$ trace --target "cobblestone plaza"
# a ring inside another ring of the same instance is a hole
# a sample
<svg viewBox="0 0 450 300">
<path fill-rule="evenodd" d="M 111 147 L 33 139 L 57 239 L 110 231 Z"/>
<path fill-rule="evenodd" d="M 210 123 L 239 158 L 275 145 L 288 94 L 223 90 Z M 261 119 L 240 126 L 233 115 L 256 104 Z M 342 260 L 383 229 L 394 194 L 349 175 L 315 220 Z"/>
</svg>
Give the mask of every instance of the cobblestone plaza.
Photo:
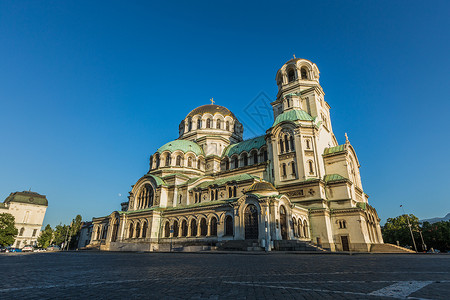
<svg viewBox="0 0 450 300">
<path fill-rule="evenodd" d="M 267 253 L 119 253 L 85 252 L 61 252 L 57 253 L 0 254 L 0 262 L 3 277 L 0 286 L 0 299 L 137 299 L 288 299 L 338 299 L 342 298 L 357 299 L 448 299 L 450 290 L 450 256 L 445 254 L 439 255 L 402 255 L 366 254 L 352 255 L 330 254 Z"/>
</svg>

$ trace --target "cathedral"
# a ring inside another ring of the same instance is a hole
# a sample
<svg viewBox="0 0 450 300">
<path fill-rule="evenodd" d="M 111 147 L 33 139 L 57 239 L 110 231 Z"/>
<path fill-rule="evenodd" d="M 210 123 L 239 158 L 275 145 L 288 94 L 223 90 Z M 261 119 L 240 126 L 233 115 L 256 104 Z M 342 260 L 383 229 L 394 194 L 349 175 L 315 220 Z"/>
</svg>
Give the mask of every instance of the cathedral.
<svg viewBox="0 0 450 300">
<path fill-rule="evenodd" d="M 368 203 L 369 196 L 364 192 L 359 171 L 360 165 L 355 150 L 346 135 L 344 144 L 339 144 L 333 132 L 329 105 L 324 98 L 324 92 L 319 82 L 319 69 L 311 61 L 294 57 L 283 65 L 278 71 L 275 78 L 278 89 L 276 100 L 272 102 L 274 120 L 272 126 L 266 130 L 265 134 L 248 140 L 243 140 L 244 127 L 230 110 L 213 102 L 193 109 L 179 124 L 179 138 L 163 145 L 151 155 L 149 172 L 136 181 L 129 193 L 128 201 L 121 204 L 121 209 L 105 217 L 93 218 L 93 231 L 90 246 L 113 251 L 158 251 L 200 249 L 231 249 L 236 248 L 245 250 L 320 249 L 331 251 L 352 251 L 369 252 L 374 245 L 383 244 L 379 220 L 376 210 Z"/>
</svg>

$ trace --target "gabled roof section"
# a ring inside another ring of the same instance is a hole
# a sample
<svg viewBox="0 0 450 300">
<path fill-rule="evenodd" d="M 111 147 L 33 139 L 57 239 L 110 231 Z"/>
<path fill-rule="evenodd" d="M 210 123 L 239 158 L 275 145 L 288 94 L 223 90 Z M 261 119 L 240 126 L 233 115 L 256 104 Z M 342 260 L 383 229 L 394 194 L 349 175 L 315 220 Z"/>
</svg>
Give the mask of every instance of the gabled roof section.
<svg viewBox="0 0 450 300">
<path fill-rule="evenodd" d="M 174 152 L 178 150 L 184 152 L 182 153 L 192 152 L 196 154 L 197 155 L 203 155 L 203 149 L 197 144 L 191 141 L 187 140 L 174 140 L 164 145 L 157 150 L 157 153 L 161 154 L 161 153 L 165 151 Z"/>
<path fill-rule="evenodd" d="M 313 121 L 314 119 L 306 112 L 302 110 L 297 109 L 293 109 L 293 110 L 288 111 L 278 115 L 273 124 L 272 127 L 274 127 L 280 123 L 286 121 L 298 121 L 296 120 L 305 121 Z"/>
<path fill-rule="evenodd" d="M 234 181 L 239 182 L 249 180 L 254 180 L 259 179 L 258 177 L 248 174 L 240 174 L 238 175 L 232 176 L 216 179 L 217 180 L 207 181 L 203 182 L 193 188 L 207 188 L 208 186 L 215 185 L 222 185 L 228 182 L 230 182 Z"/>
<path fill-rule="evenodd" d="M 242 142 L 230 145 L 226 148 L 223 154 L 223 156 L 227 156 L 229 157 L 235 154 L 239 154 L 245 151 L 249 152 L 254 149 L 259 150 L 262 146 L 266 145 L 265 137 L 264 135 L 262 136 L 256 137 Z"/>
<path fill-rule="evenodd" d="M 28 191 L 24 191 L 22 192 L 18 192 L 12 193 L 5 199 L 4 203 L 16 202 L 30 204 L 46 206 L 48 206 L 48 200 L 47 200 L 45 195 L 41 195 L 35 192 Z"/>
<path fill-rule="evenodd" d="M 345 144 L 341 144 L 343 145 L 334 146 L 334 147 L 325 148 L 323 155 L 323 156 L 335 154 L 346 151 L 345 146 Z"/>
<path fill-rule="evenodd" d="M 324 177 L 324 181 L 328 183 L 328 182 L 339 181 L 347 181 L 348 179 L 338 174 L 328 174 L 330 175 L 325 175 Z"/>
</svg>

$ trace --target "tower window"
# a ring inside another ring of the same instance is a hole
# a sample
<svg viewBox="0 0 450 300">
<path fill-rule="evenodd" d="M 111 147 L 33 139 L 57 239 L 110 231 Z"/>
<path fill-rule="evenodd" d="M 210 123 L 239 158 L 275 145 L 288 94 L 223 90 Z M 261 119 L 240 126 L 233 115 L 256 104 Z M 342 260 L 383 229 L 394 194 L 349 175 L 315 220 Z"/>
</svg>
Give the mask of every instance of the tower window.
<svg viewBox="0 0 450 300">
<path fill-rule="evenodd" d="M 192 167 L 192 159 L 190 156 L 188 159 L 188 167 Z"/>
<path fill-rule="evenodd" d="M 283 139 L 281 137 L 279 142 L 280 144 L 280 153 L 283 153 L 284 151 Z"/>
<path fill-rule="evenodd" d="M 291 164 L 292 170 L 292 174 L 295 178 L 296 174 L 295 162 L 293 162 Z"/>
<path fill-rule="evenodd" d="M 217 120 L 216 123 L 216 127 L 217 129 L 221 129 L 221 120 Z"/>
<path fill-rule="evenodd" d="M 287 176 L 286 165 L 284 162 L 282 165 L 282 176 L 285 177 Z"/>
<path fill-rule="evenodd" d="M 168 166 L 170 166 L 170 156 L 168 155 L 166 157 L 165 164 L 166 168 Z"/>
<path fill-rule="evenodd" d="M 211 128 L 211 120 L 209 119 L 207 119 L 206 126 L 206 128 Z"/>
<path fill-rule="evenodd" d="M 192 129 L 192 121 L 190 118 L 188 121 L 188 131 L 191 131 Z"/>
<path fill-rule="evenodd" d="M 239 158 L 235 157 L 234 162 L 234 168 L 238 168 L 238 159 Z"/>
<path fill-rule="evenodd" d="M 309 168 L 309 172 L 310 174 L 314 174 L 314 170 L 313 163 L 311 160 L 308 162 Z"/>
<path fill-rule="evenodd" d="M 243 157 L 243 165 L 246 166 L 248 165 L 248 158 L 247 154 L 244 154 Z"/>
<path fill-rule="evenodd" d="M 308 140 L 306 140 L 306 149 L 310 149 L 310 141 Z"/>
<path fill-rule="evenodd" d="M 290 136 L 290 143 L 291 151 L 294 151 L 295 149 L 294 143 L 294 139 L 293 136 Z"/>
<path fill-rule="evenodd" d="M 230 131 L 230 125 L 229 121 L 226 121 L 226 130 L 229 131 Z"/>
<path fill-rule="evenodd" d="M 180 167 L 181 165 L 181 156 L 177 156 L 176 161 L 176 166 Z"/>
<path fill-rule="evenodd" d="M 305 68 L 301 68 L 301 78 L 304 79 L 308 79 L 307 74 L 307 70 Z"/>
<path fill-rule="evenodd" d="M 295 71 L 292 69 L 288 71 L 288 81 L 291 82 L 295 80 Z"/>
<path fill-rule="evenodd" d="M 255 152 L 253 154 L 253 164 L 257 164 L 258 162 L 258 154 L 259 153 Z"/>
<path fill-rule="evenodd" d="M 197 122 L 197 129 L 201 129 L 202 125 L 202 120 L 199 118 Z"/>
<path fill-rule="evenodd" d="M 288 136 L 286 135 L 284 136 L 284 140 L 286 151 L 287 152 L 289 152 L 289 145 Z"/>
</svg>

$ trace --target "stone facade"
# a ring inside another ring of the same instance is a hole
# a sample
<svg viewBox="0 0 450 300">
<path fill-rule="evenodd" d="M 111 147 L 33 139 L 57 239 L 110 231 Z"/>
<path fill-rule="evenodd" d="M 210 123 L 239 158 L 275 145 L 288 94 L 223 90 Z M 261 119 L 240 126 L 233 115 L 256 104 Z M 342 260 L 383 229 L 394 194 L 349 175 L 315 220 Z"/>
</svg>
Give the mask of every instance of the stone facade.
<svg viewBox="0 0 450 300">
<path fill-rule="evenodd" d="M 91 245 L 107 250 L 138 250 L 153 251 L 167 249 L 168 245 L 186 247 L 190 245 L 224 245 L 231 241 L 252 241 L 254 245 L 271 250 L 278 240 L 287 240 L 308 242 L 333 251 L 369 251 L 372 244 L 383 244 L 378 216 L 375 209 L 368 204 L 368 195 L 364 193 L 359 171 L 360 165 L 354 149 L 347 137 L 345 143 L 340 145 L 333 133 L 330 115 L 330 107 L 324 98 L 324 93 L 319 81 L 319 70 L 315 64 L 305 59 L 294 58 L 288 61 L 276 74 L 278 89 L 277 98 L 271 103 L 274 114 L 274 122 L 264 135 L 243 141 L 243 127 L 234 114 L 225 107 L 212 104 L 198 107 L 189 113 L 179 126 L 179 138 L 159 148 L 150 158 L 150 170 L 133 185 L 127 202 L 123 203 L 120 211 L 116 211 L 105 217 L 93 219 L 93 233 Z"/>
<path fill-rule="evenodd" d="M 46 196 L 30 191 L 24 191 L 22 192 L 18 192 L 12 193 L 7 197 L 3 203 L 0 203 L 0 213 L 11 213 L 15 218 L 15 225 L 18 230 L 18 235 L 15 240 L 13 247 L 22 248 L 26 245 L 36 245 L 37 239 L 39 237 L 43 221 L 48 204 Z"/>
</svg>

